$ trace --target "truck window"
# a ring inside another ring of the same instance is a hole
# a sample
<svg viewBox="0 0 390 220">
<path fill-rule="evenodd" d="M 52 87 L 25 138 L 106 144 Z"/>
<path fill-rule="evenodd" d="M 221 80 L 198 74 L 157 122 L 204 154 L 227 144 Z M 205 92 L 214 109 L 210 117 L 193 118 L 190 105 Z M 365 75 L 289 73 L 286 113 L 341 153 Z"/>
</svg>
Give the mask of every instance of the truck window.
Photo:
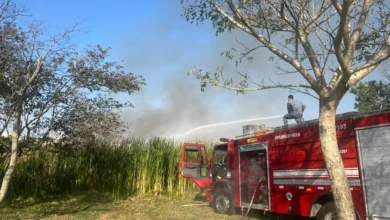
<svg viewBox="0 0 390 220">
<path fill-rule="evenodd" d="M 184 161 L 187 162 L 192 162 L 196 163 L 199 162 L 199 150 L 198 146 L 187 146 L 185 150 L 185 156 Z"/>
<path fill-rule="evenodd" d="M 227 166 L 226 168 L 227 162 L 227 144 L 225 145 L 217 146 L 215 149 L 214 153 L 213 164 L 212 181 L 214 182 L 218 179 L 222 179 L 227 177 Z"/>
<path fill-rule="evenodd" d="M 227 145 L 223 145 L 221 146 L 217 146 L 215 149 L 213 164 L 226 164 L 227 162 Z"/>
<path fill-rule="evenodd" d="M 202 166 L 201 167 L 201 176 L 203 177 L 207 177 L 208 175 L 208 171 L 207 162 L 208 164 L 206 153 L 206 148 L 201 148 L 201 160 L 200 162 Z"/>
</svg>

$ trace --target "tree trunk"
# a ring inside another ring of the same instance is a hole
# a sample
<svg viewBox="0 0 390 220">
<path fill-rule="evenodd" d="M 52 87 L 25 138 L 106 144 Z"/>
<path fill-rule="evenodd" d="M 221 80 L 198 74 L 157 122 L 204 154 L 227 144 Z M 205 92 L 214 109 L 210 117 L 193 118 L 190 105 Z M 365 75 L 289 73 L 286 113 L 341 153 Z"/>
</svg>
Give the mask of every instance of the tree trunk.
<svg viewBox="0 0 390 220">
<path fill-rule="evenodd" d="M 8 167 L 7 171 L 4 176 L 3 179 L 0 191 L 0 205 L 2 204 L 6 195 L 12 175 L 16 167 L 18 154 L 19 135 L 20 131 L 20 122 L 21 118 L 22 108 L 18 108 L 14 116 L 14 121 L 12 137 L 12 149 L 10 163 Z"/>
<path fill-rule="evenodd" d="M 335 204 L 337 208 L 338 218 L 340 220 L 351 220 L 355 219 L 355 213 L 352 200 L 351 192 L 349 188 L 349 185 L 344 168 L 344 164 L 339 151 L 336 134 L 336 126 L 335 122 L 336 116 L 336 112 L 338 101 L 332 100 L 331 101 L 325 100 L 320 100 L 320 113 L 319 124 L 320 138 L 321 146 L 329 176 L 331 182 L 331 186 Z"/>
</svg>

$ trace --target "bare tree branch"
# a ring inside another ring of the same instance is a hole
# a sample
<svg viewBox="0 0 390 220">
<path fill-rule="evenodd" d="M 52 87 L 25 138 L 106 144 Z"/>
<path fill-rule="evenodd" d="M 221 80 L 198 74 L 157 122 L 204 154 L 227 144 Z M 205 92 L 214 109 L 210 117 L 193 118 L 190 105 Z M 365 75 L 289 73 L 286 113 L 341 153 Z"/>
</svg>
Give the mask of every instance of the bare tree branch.
<svg viewBox="0 0 390 220">
<path fill-rule="evenodd" d="M 350 45 L 349 40 L 349 35 L 347 26 L 348 24 L 348 16 L 350 5 L 351 5 L 350 0 L 347 0 L 343 1 L 342 9 L 341 7 L 337 0 L 331 0 L 338 11 L 340 16 L 340 23 L 338 27 L 338 31 L 335 39 L 334 46 L 336 51 L 336 55 L 341 67 L 344 72 L 350 74 L 350 70 L 348 66 L 344 57 L 344 54 L 342 50 L 342 45 L 343 37 L 346 44 L 345 44 L 347 51 L 348 49 L 347 45 Z"/>
<path fill-rule="evenodd" d="M 342 11 L 342 8 L 343 10 L 342 5 L 337 1 L 339 0 L 332 0 L 332 3 L 335 8 L 340 16 L 343 12 Z"/>
<path fill-rule="evenodd" d="M 245 26 L 237 22 L 230 16 L 220 8 L 211 0 L 209 0 L 214 6 L 216 9 L 218 11 L 229 20 L 233 23 L 241 27 L 248 33 L 255 37 L 257 39 L 273 53 L 278 56 L 297 69 L 309 83 L 314 89 L 319 89 L 318 85 L 314 79 L 312 77 L 301 65 L 298 60 L 292 58 L 287 55 L 277 48 L 270 42 L 264 38 L 264 36 L 260 34 L 249 25 L 245 23 Z M 239 13 L 235 8 L 231 8 L 236 16 L 238 17 L 242 17 Z"/>
<path fill-rule="evenodd" d="M 372 5 L 372 1 L 370 0 L 364 0 L 363 8 L 362 9 L 356 26 L 355 29 L 352 34 L 351 38 L 352 39 L 347 42 L 348 44 L 348 46 L 346 48 L 346 55 L 350 58 L 347 63 L 348 68 L 349 67 L 352 66 L 352 63 L 354 59 L 354 54 L 357 42 L 363 29 L 364 24 L 365 25 L 368 14 L 369 11 Z"/>
<path fill-rule="evenodd" d="M 308 89 L 306 89 L 302 91 L 301 89 L 297 88 L 288 88 L 290 91 L 291 92 L 301 93 L 309 96 L 317 100 L 319 100 L 319 98 L 315 95 L 314 95 L 311 93 L 310 93 Z"/>
<path fill-rule="evenodd" d="M 326 0 L 324 0 L 321 7 L 320 11 L 316 14 L 311 16 L 309 21 L 306 23 L 302 29 L 305 31 L 311 32 L 311 30 L 308 30 L 310 26 L 314 23 L 317 23 L 317 21 L 330 7 L 331 9 L 332 3 L 327 4 L 329 5 L 324 6 L 326 2 Z M 328 21 L 327 20 L 329 19 L 335 14 L 333 13 L 329 16 L 328 16 L 320 22 Z M 309 12 L 308 9 L 307 9 L 303 7 L 303 11 L 304 10 L 308 12 Z M 335 13 L 337 13 L 336 11 Z"/>
</svg>

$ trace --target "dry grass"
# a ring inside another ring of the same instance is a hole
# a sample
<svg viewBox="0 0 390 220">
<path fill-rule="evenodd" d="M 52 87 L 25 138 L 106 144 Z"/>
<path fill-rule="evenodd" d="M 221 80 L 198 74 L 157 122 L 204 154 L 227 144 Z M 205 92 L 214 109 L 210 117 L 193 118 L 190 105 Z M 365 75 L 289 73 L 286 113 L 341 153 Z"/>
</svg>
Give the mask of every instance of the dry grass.
<svg viewBox="0 0 390 220">
<path fill-rule="evenodd" d="M 131 197 L 125 200 L 115 200 L 108 194 L 104 194 L 90 191 L 81 195 L 64 197 L 54 199 L 41 202 L 37 202 L 32 200 L 15 201 L 11 204 L 7 204 L 5 207 L 0 209 L 0 219 L 94 219 L 99 219 L 103 220 L 114 219 L 118 220 L 125 219 L 140 219 L 145 220 L 154 219 L 175 219 L 180 220 L 184 219 L 188 220 L 227 219 L 243 219 L 239 214 L 231 216 L 216 214 L 210 206 L 205 202 L 194 198 L 199 198 L 193 193 L 182 199 L 170 199 L 160 196 L 142 196 Z M 265 217 L 258 217 L 256 212 L 251 212 L 247 219 L 270 219 Z M 279 216 L 271 219 L 295 219 L 295 218 Z M 182 205 L 196 204 L 192 206 L 184 206 Z"/>
</svg>

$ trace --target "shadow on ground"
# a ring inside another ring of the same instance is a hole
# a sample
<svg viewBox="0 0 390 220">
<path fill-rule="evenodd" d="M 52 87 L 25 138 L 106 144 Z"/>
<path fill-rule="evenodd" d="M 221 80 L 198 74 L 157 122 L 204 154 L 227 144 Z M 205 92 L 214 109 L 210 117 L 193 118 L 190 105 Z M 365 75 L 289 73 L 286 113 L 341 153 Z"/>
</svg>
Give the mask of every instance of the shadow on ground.
<svg viewBox="0 0 390 220">
<path fill-rule="evenodd" d="M 215 213 L 210 205 L 206 202 L 206 198 L 203 192 L 193 192 L 182 198 L 170 199 L 164 196 L 136 196 L 123 200 L 118 200 L 114 199 L 108 194 L 99 193 L 95 191 L 91 191 L 78 195 L 67 196 L 49 199 L 44 201 L 24 200 L 14 201 L 11 203 L 6 203 L 0 209 L 0 219 L 91 219 L 99 219 L 103 220 L 112 219 L 118 220 L 125 219 L 150 220 L 148 219 L 193 220 L 224 219 L 228 220 L 232 219 L 237 220 L 246 219 L 277 220 L 284 220 L 299 219 L 294 216 L 287 216 L 277 215 L 270 217 L 262 215 L 259 211 L 251 210 L 245 218 L 241 214 L 241 210 L 237 208 L 237 214 L 229 216 Z"/>
<path fill-rule="evenodd" d="M 241 210 L 240 208 L 236 208 L 236 213 L 237 214 L 233 215 L 237 219 L 250 219 L 271 220 L 309 220 L 312 218 L 308 218 L 290 215 L 286 215 L 273 213 L 269 215 L 264 215 L 264 212 L 259 210 L 251 210 L 247 213 L 248 209 L 245 209 Z M 193 199 L 194 202 L 202 202 L 206 204 L 207 203 L 205 192 L 202 190 L 194 196 Z M 213 210 L 212 205 L 207 205 L 209 206 L 204 206 L 204 208 L 209 208 L 207 209 Z"/>
</svg>

